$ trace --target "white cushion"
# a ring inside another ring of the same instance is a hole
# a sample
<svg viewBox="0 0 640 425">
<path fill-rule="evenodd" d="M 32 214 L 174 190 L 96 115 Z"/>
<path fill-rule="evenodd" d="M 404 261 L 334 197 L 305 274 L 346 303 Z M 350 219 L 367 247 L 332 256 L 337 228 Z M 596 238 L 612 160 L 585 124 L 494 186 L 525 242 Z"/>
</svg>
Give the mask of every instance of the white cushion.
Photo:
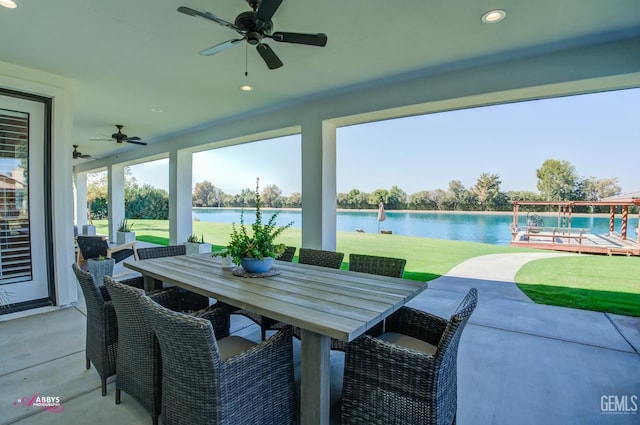
<svg viewBox="0 0 640 425">
<path fill-rule="evenodd" d="M 389 343 L 429 354 L 434 355 L 438 347 L 428 343 L 427 343 L 419 339 L 409 336 L 398 333 L 391 332 L 384 333 L 378 338 Z"/>
<path fill-rule="evenodd" d="M 228 359 L 257 345 L 259 345 L 253 342 L 242 337 L 236 336 L 231 336 L 223 338 L 217 341 L 220 354 L 223 361 Z"/>
</svg>

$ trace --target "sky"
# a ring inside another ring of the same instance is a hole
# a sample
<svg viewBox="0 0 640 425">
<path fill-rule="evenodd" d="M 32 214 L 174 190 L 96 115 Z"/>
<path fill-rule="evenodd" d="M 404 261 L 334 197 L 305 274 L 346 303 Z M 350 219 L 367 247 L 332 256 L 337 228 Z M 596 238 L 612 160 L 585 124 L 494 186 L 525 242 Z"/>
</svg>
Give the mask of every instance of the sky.
<svg viewBox="0 0 640 425">
<path fill-rule="evenodd" d="M 450 181 L 459 179 L 466 188 L 473 186 L 482 172 L 497 174 L 500 178 L 502 191 L 521 190 L 537 192 L 536 171 L 546 159 L 566 160 L 572 164 L 580 177 L 617 178 L 623 193 L 640 191 L 636 170 L 640 153 L 640 89 L 627 90 L 474 108 L 337 128 L 337 193 L 347 192 L 354 188 L 368 193 L 380 188 L 389 189 L 396 184 L 408 194 L 423 190 L 447 189 Z M 207 179 L 226 193 L 237 194 L 244 188 L 253 188 L 258 176 L 262 186 L 275 183 L 285 196 L 301 191 L 300 135 L 295 135 L 197 153 L 193 159 L 193 184 Z M 168 159 L 132 166 L 132 172 L 139 184 L 147 183 L 163 189 L 168 189 Z"/>
</svg>

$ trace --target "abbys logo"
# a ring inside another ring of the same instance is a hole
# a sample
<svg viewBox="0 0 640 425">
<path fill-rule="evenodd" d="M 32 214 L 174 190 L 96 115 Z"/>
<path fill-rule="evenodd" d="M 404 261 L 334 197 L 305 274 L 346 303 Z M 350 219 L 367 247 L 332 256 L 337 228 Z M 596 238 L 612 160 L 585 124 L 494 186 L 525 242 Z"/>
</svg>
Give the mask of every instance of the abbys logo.
<svg viewBox="0 0 640 425">
<path fill-rule="evenodd" d="M 638 410 L 638 395 L 624 395 L 620 396 L 616 395 L 603 395 L 601 398 L 601 410 L 602 414 L 635 414 Z"/>
</svg>

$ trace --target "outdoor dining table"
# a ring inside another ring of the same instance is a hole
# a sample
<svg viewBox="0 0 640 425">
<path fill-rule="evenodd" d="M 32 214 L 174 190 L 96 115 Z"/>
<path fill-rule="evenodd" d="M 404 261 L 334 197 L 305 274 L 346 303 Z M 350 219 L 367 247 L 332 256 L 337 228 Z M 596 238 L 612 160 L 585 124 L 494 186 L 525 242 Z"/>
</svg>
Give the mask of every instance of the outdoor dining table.
<svg viewBox="0 0 640 425">
<path fill-rule="evenodd" d="M 154 288 L 166 282 L 223 302 L 301 328 L 301 393 L 300 408 L 302 425 L 328 425 L 330 414 L 330 338 L 351 341 L 384 319 L 426 288 L 426 283 L 401 279 L 293 263 L 276 261 L 273 266 L 280 274 L 270 277 L 248 278 L 234 275 L 231 270 L 222 268 L 220 259 L 207 254 L 179 256 L 124 262 L 124 266 L 144 275 L 146 289 Z"/>
</svg>

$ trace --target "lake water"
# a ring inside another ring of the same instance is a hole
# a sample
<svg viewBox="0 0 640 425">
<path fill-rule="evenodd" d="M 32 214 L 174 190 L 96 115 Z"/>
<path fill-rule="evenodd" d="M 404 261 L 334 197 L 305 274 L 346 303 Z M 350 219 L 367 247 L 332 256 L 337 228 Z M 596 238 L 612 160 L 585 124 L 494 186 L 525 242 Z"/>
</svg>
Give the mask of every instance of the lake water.
<svg viewBox="0 0 640 425">
<path fill-rule="evenodd" d="M 512 214 L 444 213 L 416 212 L 392 212 L 386 211 L 386 220 L 380 223 L 380 229 L 391 230 L 393 234 L 411 236 L 477 242 L 499 245 L 508 245 L 511 239 L 510 227 L 513 218 Z M 378 229 L 377 211 L 338 211 L 337 216 L 337 230 L 352 232 L 359 228 L 368 233 L 376 233 Z M 198 208 L 193 210 L 193 217 L 202 221 L 228 223 L 239 223 L 241 209 Z M 596 216 L 580 217 L 572 216 L 572 228 L 588 228 L 592 234 L 607 234 L 609 229 L 609 216 Z M 282 210 L 278 217 L 278 224 L 282 225 L 294 220 L 294 227 L 301 227 L 301 212 L 297 210 Z M 628 235 L 634 237 L 633 229 L 638 226 L 638 217 L 630 215 Z M 555 216 L 545 216 L 543 225 L 549 227 L 558 226 L 557 215 Z M 253 210 L 248 209 L 244 219 L 248 225 L 253 222 Z M 615 230 L 619 233 L 621 224 L 621 214 L 616 214 Z M 526 226 L 526 214 L 520 213 L 519 226 Z M 268 219 L 274 210 L 263 209 L 264 216 Z"/>
</svg>

